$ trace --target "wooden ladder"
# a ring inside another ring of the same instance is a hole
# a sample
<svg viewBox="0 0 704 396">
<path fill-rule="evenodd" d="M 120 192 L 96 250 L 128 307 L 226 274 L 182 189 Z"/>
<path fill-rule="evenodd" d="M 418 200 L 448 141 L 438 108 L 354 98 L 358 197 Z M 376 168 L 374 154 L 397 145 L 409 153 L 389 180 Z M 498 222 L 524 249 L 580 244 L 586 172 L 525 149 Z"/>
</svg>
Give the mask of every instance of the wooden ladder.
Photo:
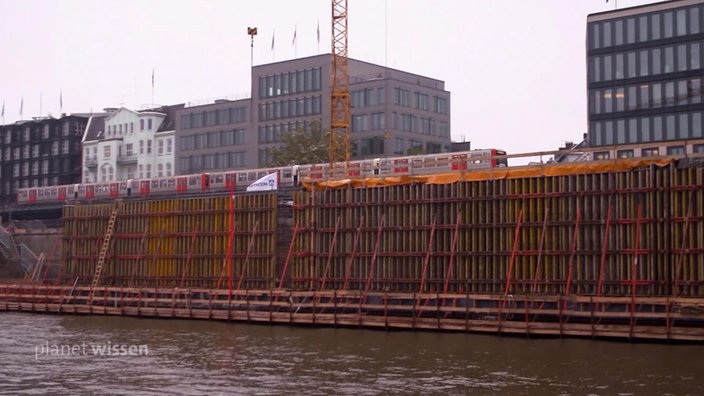
<svg viewBox="0 0 704 396">
<path fill-rule="evenodd" d="M 122 203 L 118 199 L 109 219 L 105 235 L 101 249 L 97 265 L 96 264 L 95 273 L 91 284 L 90 295 L 90 299 L 92 300 L 94 292 L 94 288 L 98 286 L 101 277 L 104 264 L 107 253 L 113 233 L 117 215 Z"/>
</svg>

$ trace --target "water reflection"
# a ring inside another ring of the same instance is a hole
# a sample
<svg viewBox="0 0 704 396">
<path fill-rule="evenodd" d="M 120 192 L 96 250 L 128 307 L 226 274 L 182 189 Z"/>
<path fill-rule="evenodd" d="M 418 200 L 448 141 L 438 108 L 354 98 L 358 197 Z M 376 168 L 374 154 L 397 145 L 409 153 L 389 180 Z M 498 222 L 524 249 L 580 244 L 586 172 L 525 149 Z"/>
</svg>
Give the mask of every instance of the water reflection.
<svg viewBox="0 0 704 396">
<path fill-rule="evenodd" d="M 0 312 L 0 350 L 3 362 L 0 366 L 0 394 L 80 393 L 209 395 L 214 394 L 345 394 L 366 395 L 389 394 L 464 394 L 552 395 L 704 394 L 704 345 L 634 344 L 621 342 L 566 339 L 528 339 L 484 335 L 274 326 L 195 321 L 164 320 L 89 316 L 57 316 Z M 95 354 L 91 347 L 147 345 L 149 354 Z M 45 345 L 67 346 L 87 345 L 86 353 L 68 354 L 41 353 Z"/>
</svg>

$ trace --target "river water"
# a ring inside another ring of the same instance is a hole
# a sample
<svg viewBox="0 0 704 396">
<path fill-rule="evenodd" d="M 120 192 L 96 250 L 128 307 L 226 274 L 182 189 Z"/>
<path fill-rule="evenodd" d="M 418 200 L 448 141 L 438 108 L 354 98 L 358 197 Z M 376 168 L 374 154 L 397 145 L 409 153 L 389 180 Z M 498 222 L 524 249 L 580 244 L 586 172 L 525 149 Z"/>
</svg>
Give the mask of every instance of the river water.
<svg viewBox="0 0 704 396">
<path fill-rule="evenodd" d="M 636 343 L 574 339 L 530 339 L 489 335 L 256 325 L 200 321 L 168 320 L 91 316 L 65 316 L 18 313 L 0 313 L 0 394 L 122 394 L 126 395 L 303 394 L 378 395 L 397 394 L 546 395 L 704 395 L 704 345 L 691 345 Z"/>
</svg>

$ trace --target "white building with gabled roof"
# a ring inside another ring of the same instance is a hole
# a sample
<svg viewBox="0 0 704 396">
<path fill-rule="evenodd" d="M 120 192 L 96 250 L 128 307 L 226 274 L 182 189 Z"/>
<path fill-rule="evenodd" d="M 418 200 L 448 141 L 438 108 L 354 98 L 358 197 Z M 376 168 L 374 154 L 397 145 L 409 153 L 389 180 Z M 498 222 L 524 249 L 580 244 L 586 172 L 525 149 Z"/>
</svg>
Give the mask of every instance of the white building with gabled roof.
<svg viewBox="0 0 704 396">
<path fill-rule="evenodd" d="M 82 182 L 86 183 L 174 176 L 174 127 L 173 114 L 184 105 L 175 105 L 140 111 L 136 111 L 123 107 L 116 109 L 107 109 L 105 114 L 93 116 L 89 122 L 82 142 L 83 158 Z"/>
</svg>

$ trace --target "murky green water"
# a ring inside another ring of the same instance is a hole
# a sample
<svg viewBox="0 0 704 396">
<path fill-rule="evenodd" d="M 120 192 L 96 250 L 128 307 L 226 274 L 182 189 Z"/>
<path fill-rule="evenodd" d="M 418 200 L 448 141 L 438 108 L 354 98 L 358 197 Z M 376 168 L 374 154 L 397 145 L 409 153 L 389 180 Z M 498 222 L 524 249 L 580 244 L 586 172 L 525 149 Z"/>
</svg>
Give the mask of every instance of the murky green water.
<svg viewBox="0 0 704 396">
<path fill-rule="evenodd" d="M 704 345 L 636 344 L 622 342 L 569 339 L 531 339 L 481 335 L 426 332 L 393 332 L 345 329 L 253 325 L 199 321 L 162 320 L 91 316 L 60 316 L 0 312 L 0 394 L 163 394 L 186 395 L 241 394 L 352 394 L 356 395 L 399 394 L 552 395 L 607 395 L 704 394 Z"/>
</svg>

